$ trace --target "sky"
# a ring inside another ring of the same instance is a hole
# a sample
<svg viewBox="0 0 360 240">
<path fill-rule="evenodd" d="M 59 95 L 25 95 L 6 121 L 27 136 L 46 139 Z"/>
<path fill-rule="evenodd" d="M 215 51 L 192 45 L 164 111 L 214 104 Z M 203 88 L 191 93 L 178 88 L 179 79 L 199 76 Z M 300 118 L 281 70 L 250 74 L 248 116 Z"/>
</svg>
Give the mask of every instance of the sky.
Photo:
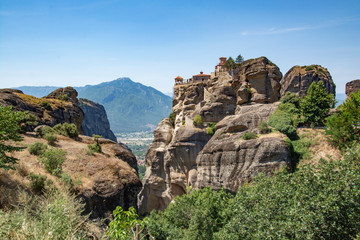
<svg viewBox="0 0 360 240">
<path fill-rule="evenodd" d="M 0 0 L 0 88 L 27 86 L 77 86 L 92 85 L 113 80 L 122 77 L 128 77 L 135 81 L 155 88 L 165 93 L 172 92 L 175 77 L 179 75 L 187 79 L 201 71 L 209 74 L 213 71 L 219 57 L 235 57 L 240 54 L 246 59 L 265 56 L 278 66 L 284 75 L 294 65 L 320 64 L 328 69 L 337 87 L 337 93 L 345 93 L 345 83 L 360 77 L 360 0 L 305 0 L 301 1 L 287 0 L 282 1 L 272 0 L 230 0 L 224 1 L 210 0 L 59 0 Z"/>
</svg>

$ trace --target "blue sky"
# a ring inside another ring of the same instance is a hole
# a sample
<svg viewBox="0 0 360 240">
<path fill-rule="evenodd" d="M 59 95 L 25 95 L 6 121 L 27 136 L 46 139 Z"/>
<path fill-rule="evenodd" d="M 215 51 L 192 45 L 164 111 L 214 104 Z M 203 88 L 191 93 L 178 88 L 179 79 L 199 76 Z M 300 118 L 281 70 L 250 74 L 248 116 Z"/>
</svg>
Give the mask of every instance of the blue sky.
<svg viewBox="0 0 360 240">
<path fill-rule="evenodd" d="M 245 59 L 265 56 L 280 67 L 283 75 L 294 65 L 320 64 L 329 70 L 337 86 L 337 93 L 344 92 L 345 82 L 360 78 L 360 1 L 343 0 L 281 1 L 255 0 L 251 1 L 175 0 L 49 0 L 0 0 L 0 88 L 29 85 L 36 86 L 50 85 L 55 86 L 81 86 L 113 80 L 120 77 L 129 77 L 134 81 L 150 86 L 164 92 L 171 92 L 175 77 L 179 75 L 188 78 L 202 71 L 209 73 L 213 71 L 219 57 L 243 55 Z"/>
</svg>

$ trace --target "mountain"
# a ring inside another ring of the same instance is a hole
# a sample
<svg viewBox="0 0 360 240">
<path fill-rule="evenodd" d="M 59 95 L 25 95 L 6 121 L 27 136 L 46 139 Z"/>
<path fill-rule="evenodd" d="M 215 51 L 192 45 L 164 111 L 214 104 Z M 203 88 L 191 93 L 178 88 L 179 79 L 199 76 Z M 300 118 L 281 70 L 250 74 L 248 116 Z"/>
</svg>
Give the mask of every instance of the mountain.
<svg viewBox="0 0 360 240">
<path fill-rule="evenodd" d="M 78 92 L 78 98 L 85 98 L 103 105 L 107 113 L 111 128 L 115 133 L 124 132 L 142 131 L 152 129 L 159 123 L 161 119 L 168 116 L 171 111 L 172 98 L 151 87 L 145 86 L 139 83 L 134 82 L 128 78 L 120 78 L 113 81 L 103 83 L 96 85 L 87 85 L 83 87 L 74 87 Z M 26 86 L 17 88 L 27 94 L 39 97 L 45 96 L 58 87 L 24 87 Z"/>
</svg>

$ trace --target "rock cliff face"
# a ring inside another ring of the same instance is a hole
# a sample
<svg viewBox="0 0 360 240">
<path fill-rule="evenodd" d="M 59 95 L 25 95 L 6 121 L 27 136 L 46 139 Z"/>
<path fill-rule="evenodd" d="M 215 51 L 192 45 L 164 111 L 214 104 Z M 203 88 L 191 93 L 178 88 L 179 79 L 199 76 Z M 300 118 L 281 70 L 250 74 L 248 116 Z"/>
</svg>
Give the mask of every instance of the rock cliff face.
<svg viewBox="0 0 360 240">
<path fill-rule="evenodd" d="M 297 94 L 302 97 L 306 96 L 308 88 L 312 82 L 322 81 L 327 92 L 333 94 L 335 97 L 335 89 L 336 87 L 334 83 L 330 74 L 327 69 L 319 65 L 312 65 L 308 66 L 295 66 L 290 69 L 285 75 L 281 82 L 282 86 L 281 91 L 281 96 L 284 96 L 288 92 L 298 93 Z"/>
<path fill-rule="evenodd" d="M 186 193 L 187 187 L 192 186 L 198 188 L 209 186 L 216 188 L 224 186 L 228 191 L 236 192 L 238 187 L 245 182 L 250 180 L 260 171 L 264 171 L 269 174 L 274 170 L 289 163 L 288 150 L 281 134 L 266 134 L 252 140 L 241 140 L 245 132 L 257 132 L 258 125 L 267 119 L 276 108 L 280 95 L 280 82 L 282 75 L 277 66 L 264 57 L 245 61 L 236 70 L 229 72 L 218 72 L 213 74 L 211 80 L 174 86 L 173 112 L 176 113 L 174 128 L 168 118 L 161 121 L 154 133 L 154 140 L 146 155 L 146 161 L 147 167 L 138 201 L 140 213 L 145 213 L 154 209 L 159 210 L 165 209 L 175 196 Z M 210 122 L 216 123 L 214 136 L 209 135 L 206 130 L 206 124 Z M 204 123 L 196 126 L 192 123 L 196 115 L 200 115 Z"/>
<path fill-rule="evenodd" d="M 85 117 L 82 123 L 82 127 L 85 135 L 90 136 L 96 134 L 116 142 L 117 141 L 116 137 L 110 128 L 110 124 L 104 107 L 100 104 L 94 102 L 87 99 L 79 98 L 79 105 L 82 110 L 85 114 Z"/>
<path fill-rule="evenodd" d="M 65 123 L 63 122 L 73 123 L 77 126 L 81 134 L 83 132 L 82 127 L 82 122 L 84 118 L 84 114 L 76 102 L 77 101 L 76 96 L 73 98 L 75 93 L 77 94 L 75 90 L 71 88 L 66 88 L 66 92 L 69 93 L 67 101 L 58 99 L 59 94 L 52 96 L 55 98 L 50 98 L 51 94 L 45 98 L 37 98 L 29 95 L 23 94 L 23 92 L 19 90 L 7 89 L 0 89 L 0 105 L 5 106 L 12 106 L 15 110 L 20 111 L 28 111 L 37 117 L 37 121 L 38 121 L 40 125 L 46 125 L 53 126 L 59 123 Z"/>
<path fill-rule="evenodd" d="M 358 80 L 349 81 L 351 82 L 346 83 L 346 87 L 345 92 L 347 97 L 349 97 L 351 93 L 355 93 L 360 90 L 360 79 L 356 79 Z"/>
</svg>

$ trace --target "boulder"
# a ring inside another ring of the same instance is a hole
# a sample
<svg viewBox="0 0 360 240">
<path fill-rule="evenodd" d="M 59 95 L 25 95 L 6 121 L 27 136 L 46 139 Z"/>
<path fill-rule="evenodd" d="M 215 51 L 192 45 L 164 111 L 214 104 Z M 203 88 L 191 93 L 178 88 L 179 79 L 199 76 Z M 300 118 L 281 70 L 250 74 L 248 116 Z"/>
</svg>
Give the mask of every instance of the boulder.
<svg viewBox="0 0 360 240">
<path fill-rule="evenodd" d="M 336 87 L 328 70 L 320 65 L 311 65 L 309 66 L 295 66 L 290 69 L 285 75 L 281 83 L 282 87 L 281 88 L 281 96 L 285 96 L 286 92 L 290 92 L 295 93 L 301 97 L 307 96 L 307 91 L 312 82 L 322 81 L 327 92 L 327 93 L 335 95 L 335 89 Z"/>
<path fill-rule="evenodd" d="M 357 93 L 355 92 L 359 91 L 360 87 L 360 79 L 356 79 L 358 80 L 349 81 L 351 82 L 346 83 L 346 87 L 345 92 L 347 97 L 349 97 L 351 93 Z"/>
</svg>

